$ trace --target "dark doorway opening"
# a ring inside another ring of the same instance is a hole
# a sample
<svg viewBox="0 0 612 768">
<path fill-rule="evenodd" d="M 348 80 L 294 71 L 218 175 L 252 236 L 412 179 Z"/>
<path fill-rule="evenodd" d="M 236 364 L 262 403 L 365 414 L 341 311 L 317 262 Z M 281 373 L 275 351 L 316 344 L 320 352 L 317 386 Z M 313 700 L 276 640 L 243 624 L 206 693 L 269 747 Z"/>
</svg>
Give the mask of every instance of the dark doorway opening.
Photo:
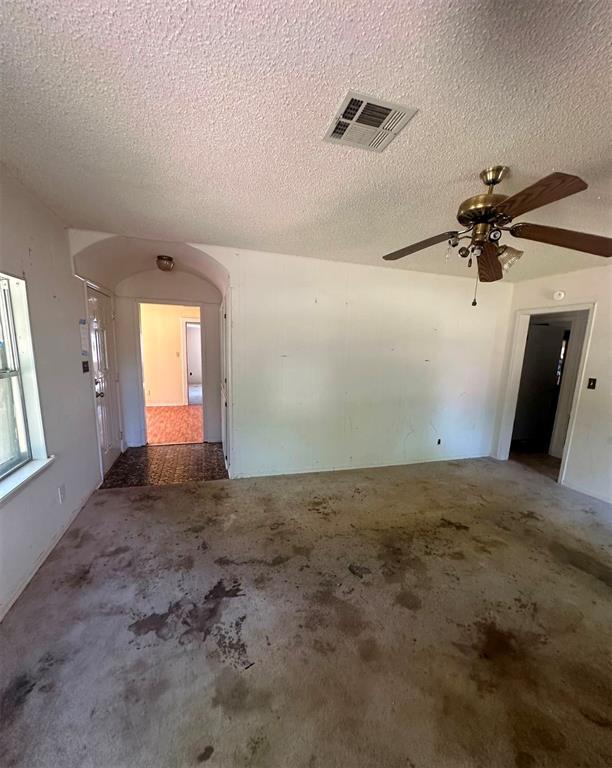
<svg viewBox="0 0 612 768">
<path fill-rule="evenodd" d="M 571 412 L 588 316 L 587 310 L 574 312 L 533 315 L 530 321 L 524 356 L 510 451 L 510 458 L 556 481 L 559 475 Z"/>
</svg>

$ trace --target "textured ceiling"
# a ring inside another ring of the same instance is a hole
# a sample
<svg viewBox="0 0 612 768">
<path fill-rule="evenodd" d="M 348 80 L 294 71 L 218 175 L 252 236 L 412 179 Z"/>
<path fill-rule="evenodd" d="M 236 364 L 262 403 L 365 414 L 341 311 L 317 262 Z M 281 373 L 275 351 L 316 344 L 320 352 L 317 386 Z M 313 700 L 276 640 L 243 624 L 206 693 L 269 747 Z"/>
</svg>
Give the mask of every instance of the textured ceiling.
<svg viewBox="0 0 612 768">
<path fill-rule="evenodd" d="M 2 156 L 7 165 L 71 226 L 157 239 L 210 243 L 375 264 L 383 253 L 455 226 L 457 203 L 482 188 L 477 173 L 488 164 L 506 163 L 513 169 L 503 191 L 512 192 L 557 169 L 579 174 L 591 185 L 587 191 L 523 218 L 528 220 L 611 235 L 610 78 L 610 0 L 513 0 L 283 0 L 194 1 L 190 0 L 3 0 Z M 416 117 L 382 155 L 332 145 L 321 140 L 336 109 L 349 88 L 420 109 Z M 510 275 L 516 279 L 600 264 L 598 257 L 527 243 L 525 257 Z M 458 257 L 446 264 L 444 244 L 391 265 L 395 267 L 465 274 L 466 266 Z"/>
</svg>

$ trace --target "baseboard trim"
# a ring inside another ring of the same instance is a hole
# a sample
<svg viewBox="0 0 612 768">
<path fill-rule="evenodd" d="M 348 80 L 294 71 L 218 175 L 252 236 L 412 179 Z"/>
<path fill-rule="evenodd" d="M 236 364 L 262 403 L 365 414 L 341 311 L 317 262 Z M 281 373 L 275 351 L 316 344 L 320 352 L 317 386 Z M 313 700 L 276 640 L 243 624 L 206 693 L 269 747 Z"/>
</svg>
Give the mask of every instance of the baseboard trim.
<svg viewBox="0 0 612 768">
<path fill-rule="evenodd" d="M 149 403 L 145 405 L 145 408 L 162 407 L 183 407 L 188 405 L 188 402 L 181 402 Z"/>
<path fill-rule="evenodd" d="M 563 487 L 590 497 L 602 502 L 609 504 L 612 504 L 612 497 L 599 496 L 588 489 L 579 485 L 564 482 L 558 484 Z"/>
<path fill-rule="evenodd" d="M 96 488 L 82 497 L 66 524 L 62 526 L 53 538 L 48 546 L 39 556 L 36 560 L 30 574 L 17 587 L 7 601 L 5 605 L 0 606 L 0 622 L 2 622 L 7 615 L 14 604 L 29 584 L 48 557 L 72 524 L 87 502 Z"/>
<path fill-rule="evenodd" d="M 287 475 L 297 475 L 344 471 L 375 469 L 390 467 L 394 467 L 409 466 L 419 464 L 444 462 L 448 461 L 467 460 L 490 458 L 496 459 L 489 454 L 476 454 L 472 455 L 452 455 L 439 458 L 427 458 L 410 461 L 403 460 L 394 462 L 389 462 L 361 465 L 338 465 L 330 467 L 289 468 L 278 471 L 274 469 L 266 469 L 254 474 L 247 474 L 240 471 L 233 473 L 230 472 L 230 479 L 244 479 L 262 477 L 273 477 Z"/>
</svg>

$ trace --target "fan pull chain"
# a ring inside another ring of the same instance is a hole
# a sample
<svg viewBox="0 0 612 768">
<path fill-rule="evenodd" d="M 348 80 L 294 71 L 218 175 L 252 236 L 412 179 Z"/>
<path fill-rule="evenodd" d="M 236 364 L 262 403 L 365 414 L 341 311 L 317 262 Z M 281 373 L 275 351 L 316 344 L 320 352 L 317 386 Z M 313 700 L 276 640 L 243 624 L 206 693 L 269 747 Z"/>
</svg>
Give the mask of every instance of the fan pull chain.
<svg viewBox="0 0 612 768">
<path fill-rule="evenodd" d="M 477 291 L 479 280 L 477 274 L 475 284 L 474 297 L 472 302 L 472 306 L 477 306 L 477 300 L 476 295 L 477 297 Z"/>
</svg>

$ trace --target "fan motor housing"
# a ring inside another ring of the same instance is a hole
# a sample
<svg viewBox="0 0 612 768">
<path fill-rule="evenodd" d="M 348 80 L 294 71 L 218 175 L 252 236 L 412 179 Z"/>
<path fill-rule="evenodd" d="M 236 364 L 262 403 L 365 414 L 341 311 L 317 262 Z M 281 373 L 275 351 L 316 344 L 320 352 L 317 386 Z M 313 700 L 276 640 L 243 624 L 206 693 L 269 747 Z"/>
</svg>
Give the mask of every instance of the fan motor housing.
<svg viewBox="0 0 612 768">
<path fill-rule="evenodd" d="M 481 223 L 493 223 L 498 216 L 497 211 L 497 206 L 508 197 L 506 195 L 491 193 L 483 193 L 471 197 L 462 202 L 457 213 L 457 220 L 464 226 L 470 226 Z"/>
</svg>

